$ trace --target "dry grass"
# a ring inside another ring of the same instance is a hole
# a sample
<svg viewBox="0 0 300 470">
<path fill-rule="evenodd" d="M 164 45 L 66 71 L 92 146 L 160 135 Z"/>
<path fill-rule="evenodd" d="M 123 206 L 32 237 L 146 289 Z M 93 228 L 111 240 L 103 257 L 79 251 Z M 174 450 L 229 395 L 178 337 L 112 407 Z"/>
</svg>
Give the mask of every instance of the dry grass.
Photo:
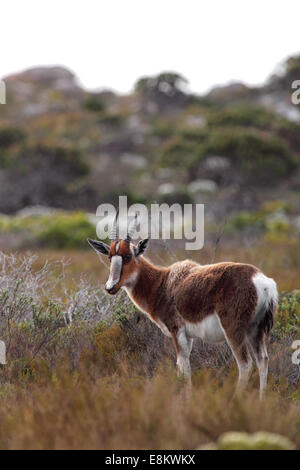
<svg viewBox="0 0 300 470">
<path fill-rule="evenodd" d="M 150 380 L 129 372 L 127 363 L 121 360 L 117 369 L 113 375 L 95 378 L 88 374 L 85 367 L 74 375 L 62 367 L 51 377 L 45 377 L 41 372 L 35 383 L 23 388 L 17 388 L 11 385 L 1 389 L 0 432 L 0 449 L 193 449 L 200 445 L 217 439 L 223 433 L 231 430 L 253 432 L 261 430 L 278 433 L 287 436 L 300 448 L 300 413 L 299 404 L 290 399 L 281 397 L 276 393 L 269 393 L 264 402 L 259 402 L 255 391 L 248 391 L 243 399 L 233 398 L 233 379 L 217 380 L 215 375 L 209 371 L 202 371 L 195 376 L 192 396 L 188 395 L 183 385 L 167 367 L 159 372 Z"/>
</svg>

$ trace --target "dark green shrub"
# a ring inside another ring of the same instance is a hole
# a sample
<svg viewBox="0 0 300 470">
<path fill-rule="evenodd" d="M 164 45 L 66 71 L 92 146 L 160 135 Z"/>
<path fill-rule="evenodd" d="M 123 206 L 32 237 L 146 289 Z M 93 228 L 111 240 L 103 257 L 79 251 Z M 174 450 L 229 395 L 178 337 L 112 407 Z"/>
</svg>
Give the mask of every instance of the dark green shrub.
<svg viewBox="0 0 300 470">
<path fill-rule="evenodd" d="M 229 158 L 232 162 L 236 170 L 241 172 L 241 174 L 248 183 L 255 184 L 272 184 L 281 179 L 290 175 L 297 166 L 296 160 L 291 152 L 284 142 L 281 138 L 271 136 L 254 129 L 250 130 L 238 128 L 224 127 L 226 128 L 214 128 L 209 131 L 207 129 L 199 131 L 191 130 L 181 130 L 177 135 L 170 138 L 162 143 L 158 156 L 160 164 L 165 167 L 176 167 L 188 169 L 192 169 L 197 167 L 205 157 L 212 155 L 220 155 Z"/>
<path fill-rule="evenodd" d="M 211 114 L 208 118 L 208 124 L 211 126 L 229 126 L 252 127 L 261 128 L 263 129 L 271 127 L 274 122 L 278 119 L 275 114 L 262 107 L 247 105 L 240 106 L 230 107 L 223 109 Z"/>
<path fill-rule="evenodd" d="M 24 152 L 25 154 L 25 162 L 36 167 L 50 167 L 62 171 L 67 170 L 71 176 L 82 176 L 87 174 L 89 170 L 88 165 L 84 162 L 82 154 L 78 149 L 59 146 L 53 147 L 39 146 L 34 149 L 30 149 Z"/>
<path fill-rule="evenodd" d="M 103 112 L 105 109 L 105 105 L 103 101 L 99 95 L 95 94 L 91 94 L 87 96 L 83 102 L 83 107 L 88 110 L 90 111 L 97 112 Z"/>
<path fill-rule="evenodd" d="M 145 95 L 165 95 L 171 97 L 176 97 L 177 95 L 181 95 L 184 93 L 182 91 L 184 87 L 188 82 L 185 78 L 177 73 L 171 72 L 164 72 L 156 76 L 148 77 L 144 77 L 138 80 L 135 85 L 135 90 Z"/>
<path fill-rule="evenodd" d="M 206 127 L 207 128 L 199 129 L 201 130 L 190 128 L 186 128 L 178 129 L 177 135 L 188 141 L 193 142 L 199 144 L 204 144 L 207 140 L 211 131 Z"/>
<path fill-rule="evenodd" d="M 175 126 L 166 123 L 162 123 L 161 122 L 154 124 L 152 128 L 152 132 L 151 132 L 153 136 L 164 138 L 168 138 L 172 136 L 176 133 L 176 129 Z"/>
<path fill-rule="evenodd" d="M 263 134 L 258 131 L 227 128 L 223 129 L 215 130 L 210 133 L 205 145 L 205 151 L 206 155 L 222 155 L 231 159 L 234 164 L 247 178 L 247 182 L 254 184 L 271 184 L 289 175 L 298 166 L 295 159 L 283 141 L 276 137 Z"/>
<path fill-rule="evenodd" d="M 123 124 L 124 120 L 124 118 L 122 115 L 118 114 L 101 113 L 98 118 L 98 122 L 99 124 L 103 124 L 112 127 L 119 127 Z"/>
<path fill-rule="evenodd" d="M 298 152 L 300 152 L 300 124 L 296 122 L 293 122 L 282 119 L 276 124 L 275 129 L 278 135 L 284 139 L 288 143 L 291 148 Z"/>
<path fill-rule="evenodd" d="M 5 128 L 0 128 L 0 149 L 5 149 L 13 145 L 14 144 L 18 144 L 24 141 L 25 139 L 25 135 L 23 131 L 17 128 L 9 127 L 3 127 Z"/>
<path fill-rule="evenodd" d="M 159 154 L 159 161 L 162 167 L 173 167 L 184 168 L 188 169 L 192 168 L 198 164 L 204 156 L 204 147 L 194 142 L 179 136 L 177 136 L 169 139 L 162 144 Z"/>
</svg>

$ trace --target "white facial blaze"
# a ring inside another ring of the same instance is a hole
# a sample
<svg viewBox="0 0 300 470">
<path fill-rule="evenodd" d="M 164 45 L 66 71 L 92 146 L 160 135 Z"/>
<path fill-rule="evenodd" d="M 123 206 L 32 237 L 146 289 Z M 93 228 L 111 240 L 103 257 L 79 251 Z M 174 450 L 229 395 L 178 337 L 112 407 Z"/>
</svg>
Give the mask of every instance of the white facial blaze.
<svg viewBox="0 0 300 470">
<path fill-rule="evenodd" d="M 106 289 L 109 290 L 113 288 L 119 281 L 121 276 L 122 264 L 122 257 L 118 255 L 115 255 L 111 257 L 110 274 L 108 281 L 106 283 Z"/>
</svg>

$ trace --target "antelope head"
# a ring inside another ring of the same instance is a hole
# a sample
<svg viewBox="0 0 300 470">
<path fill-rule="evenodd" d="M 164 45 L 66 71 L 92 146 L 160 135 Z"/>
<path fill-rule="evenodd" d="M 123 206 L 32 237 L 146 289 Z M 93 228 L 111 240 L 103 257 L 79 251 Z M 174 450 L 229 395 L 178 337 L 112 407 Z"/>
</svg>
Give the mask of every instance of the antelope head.
<svg viewBox="0 0 300 470">
<path fill-rule="evenodd" d="M 136 228 L 137 215 L 136 215 L 133 223 L 127 234 L 125 239 L 119 239 L 117 227 L 118 223 L 118 210 L 116 215 L 110 236 L 111 241 L 110 246 L 101 241 L 92 240 L 88 238 L 87 241 L 94 250 L 108 257 L 110 262 L 110 272 L 109 277 L 105 285 L 105 289 L 109 294 L 113 295 L 117 293 L 121 287 L 130 287 L 137 277 L 139 270 L 139 256 L 146 250 L 149 239 L 140 240 L 138 244 L 134 245 L 131 240 Z"/>
</svg>

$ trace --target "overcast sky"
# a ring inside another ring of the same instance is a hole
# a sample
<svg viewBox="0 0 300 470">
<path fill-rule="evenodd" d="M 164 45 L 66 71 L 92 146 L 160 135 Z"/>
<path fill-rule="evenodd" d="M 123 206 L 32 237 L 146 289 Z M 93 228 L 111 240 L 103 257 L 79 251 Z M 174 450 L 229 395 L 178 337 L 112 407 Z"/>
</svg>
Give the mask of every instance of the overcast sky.
<svg viewBox="0 0 300 470">
<path fill-rule="evenodd" d="M 189 80 L 191 91 L 203 92 L 215 85 L 237 80 L 252 84 L 262 83 L 280 62 L 288 56 L 300 51 L 299 17 L 300 9 L 300 0 L 289 0 L 274 2 L 266 0 L 110 0 L 9 0 L 0 4 L 1 23 L 0 28 L 1 53 L 0 60 L 0 77 L 34 66 L 60 64 L 73 70 L 83 85 L 88 88 L 111 88 L 121 92 L 129 91 L 138 77 L 160 73 L 165 70 L 179 72 Z"/>
</svg>

